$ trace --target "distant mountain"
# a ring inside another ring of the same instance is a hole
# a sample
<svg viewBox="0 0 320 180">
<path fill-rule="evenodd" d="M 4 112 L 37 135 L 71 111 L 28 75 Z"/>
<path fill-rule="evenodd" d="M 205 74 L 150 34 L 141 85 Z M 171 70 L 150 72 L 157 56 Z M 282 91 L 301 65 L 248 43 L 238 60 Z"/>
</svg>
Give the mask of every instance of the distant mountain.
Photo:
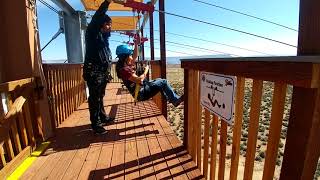
<svg viewBox="0 0 320 180">
<path fill-rule="evenodd" d="M 225 58 L 232 57 L 232 56 L 225 54 L 221 54 L 217 55 L 212 55 L 196 56 L 191 56 L 175 57 L 167 57 L 167 64 L 181 64 L 180 60 L 183 59 L 190 59 L 205 58 Z"/>
<path fill-rule="evenodd" d="M 60 60 L 43 60 L 44 65 L 45 64 L 48 63 L 52 64 L 50 63 L 68 63 L 66 62 L 67 60 L 66 59 L 62 59 Z"/>
<path fill-rule="evenodd" d="M 225 58 L 232 57 L 232 56 L 225 54 L 221 54 L 217 55 L 212 55 L 196 56 L 191 56 L 175 57 L 167 57 L 167 64 L 181 64 L 180 60 L 183 59 L 189 59 L 206 58 Z M 64 63 L 67 61 L 63 59 L 61 60 L 43 60 L 44 63 Z M 146 60 L 150 60 L 150 58 L 146 58 Z M 154 59 L 158 60 L 161 58 L 156 58 Z"/>
</svg>

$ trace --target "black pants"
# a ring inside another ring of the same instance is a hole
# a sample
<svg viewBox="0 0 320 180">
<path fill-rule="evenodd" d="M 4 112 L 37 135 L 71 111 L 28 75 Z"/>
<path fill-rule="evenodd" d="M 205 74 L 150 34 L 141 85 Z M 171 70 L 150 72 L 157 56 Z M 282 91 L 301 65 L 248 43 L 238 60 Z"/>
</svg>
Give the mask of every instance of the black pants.
<svg viewBox="0 0 320 180">
<path fill-rule="evenodd" d="M 107 77 L 103 74 L 97 74 L 93 76 L 92 76 L 87 79 L 87 84 L 89 91 L 89 95 L 88 102 L 89 106 L 90 118 L 92 128 L 96 127 L 97 126 L 101 126 L 101 122 L 103 122 L 107 117 L 106 113 L 104 108 L 103 99 L 105 95 L 105 91 L 107 83 Z"/>
</svg>

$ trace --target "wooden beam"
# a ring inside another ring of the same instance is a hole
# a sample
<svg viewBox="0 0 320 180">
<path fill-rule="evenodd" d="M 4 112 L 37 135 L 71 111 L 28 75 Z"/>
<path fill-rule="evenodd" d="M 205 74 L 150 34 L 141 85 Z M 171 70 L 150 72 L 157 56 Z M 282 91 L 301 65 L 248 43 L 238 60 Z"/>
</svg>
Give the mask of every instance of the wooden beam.
<svg viewBox="0 0 320 180">
<path fill-rule="evenodd" d="M 184 131 L 183 144 L 186 150 L 188 148 L 188 144 L 189 140 L 188 135 L 188 131 L 190 130 L 188 124 L 189 119 L 188 112 L 189 103 L 188 97 L 189 99 L 189 93 L 188 89 L 190 84 L 189 83 L 189 70 L 185 69 L 184 72 Z"/>
<path fill-rule="evenodd" d="M 159 19 L 160 37 L 160 50 L 161 68 L 161 78 L 166 79 L 166 52 L 165 33 L 165 14 L 159 12 Z M 167 102 L 165 98 L 163 96 L 162 99 L 162 112 L 165 118 L 167 118 Z M 161 11 L 165 11 L 165 4 L 164 0 L 159 0 L 159 10 Z"/>
<path fill-rule="evenodd" d="M 297 87 L 294 87 L 293 92 L 291 110 L 290 114 L 288 131 L 284 154 L 284 158 L 281 171 L 280 178 L 281 180 L 288 179 L 294 180 L 313 179 L 319 158 L 320 152 L 320 143 L 319 139 L 320 135 L 320 94 L 319 81 L 318 83 L 318 89 L 313 89 Z M 309 0 L 307 1 L 300 1 L 300 21 L 299 28 L 298 51 L 298 56 L 315 55 L 320 55 L 320 0 Z"/>
<path fill-rule="evenodd" d="M 87 11 L 96 11 L 99 7 L 102 2 L 104 2 L 104 0 L 81 0 L 81 2 L 82 2 L 84 6 Z M 132 11 L 132 8 L 126 7 L 123 6 L 123 5 L 115 3 L 111 3 L 109 6 L 108 11 Z M 143 2 L 143 0 L 134 0 L 137 2 Z"/>
<path fill-rule="evenodd" d="M 24 79 L 2 83 L 0 85 L 0 92 L 11 92 L 18 88 L 20 88 L 24 86 L 33 85 L 34 85 L 34 78 L 28 78 Z"/>
<path fill-rule="evenodd" d="M 112 18 L 111 16 L 112 22 L 112 31 L 132 31 L 136 30 L 136 26 L 138 21 L 138 16 L 113 16 Z"/>
<path fill-rule="evenodd" d="M 319 87 L 319 80 L 320 64 L 309 62 L 298 62 L 298 60 L 307 59 L 311 61 L 319 58 L 319 57 L 310 58 L 306 57 L 296 58 L 297 57 L 274 57 L 272 58 L 260 58 L 236 59 L 232 58 L 220 59 L 212 59 L 182 60 L 182 68 L 191 69 L 196 69 L 201 71 L 205 71 L 228 75 L 241 76 L 246 78 L 250 78 L 258 80 L 273 81 L 279 81 L 296 86 L 303 87 L 313 87 L 311 88 Z M 286 58 L 286 61 L 281 61 L 282 58 Z"/>
<path fill-rule="evenodd" d="M 4 178 L 5 179 L 22 163 L 25 159 L 31 155 L 32 148 L 30 147 L 32 146 L 28 146 L 20 152 L 14 159 L 3 168 L 0 171 L 0 176 Z"/>
</svg>

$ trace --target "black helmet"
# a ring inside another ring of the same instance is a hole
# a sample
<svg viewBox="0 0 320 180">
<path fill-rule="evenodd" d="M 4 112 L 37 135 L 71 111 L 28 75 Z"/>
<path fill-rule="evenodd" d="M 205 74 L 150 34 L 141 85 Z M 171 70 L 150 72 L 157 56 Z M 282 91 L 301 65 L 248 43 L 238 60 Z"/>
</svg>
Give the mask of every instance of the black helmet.
<svg viewBox="0 0 320 180">
<path fill-rule="evenodd" d="M 102 23 L 103 22 L 104 23 L 108 23 L 112 21 L 112 19 L 106 14 L 104 14 L 103 19 Z"/>
</svg>

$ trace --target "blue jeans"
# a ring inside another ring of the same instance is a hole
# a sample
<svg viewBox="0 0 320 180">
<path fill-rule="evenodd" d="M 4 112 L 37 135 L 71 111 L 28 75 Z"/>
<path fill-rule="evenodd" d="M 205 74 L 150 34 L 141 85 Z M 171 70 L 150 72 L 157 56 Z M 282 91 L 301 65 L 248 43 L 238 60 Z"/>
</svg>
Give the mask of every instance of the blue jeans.
<svg viewBox="0 0 320 180">
<path fill-rule="evenodd" d="M 140 89 L 139 94 L 138 100 L 141 101 L 147 100 L 151 98 L 157 94 L 159 92 L 161 92 L 171 104 L 177 101 L 180 97 L 174 92 L 172 87 L 170 85 L 166 79 L 157 78 L 157 79 L 150 81 L 144 81 L 143 84 L 142 88 Z"/>
</svg>

